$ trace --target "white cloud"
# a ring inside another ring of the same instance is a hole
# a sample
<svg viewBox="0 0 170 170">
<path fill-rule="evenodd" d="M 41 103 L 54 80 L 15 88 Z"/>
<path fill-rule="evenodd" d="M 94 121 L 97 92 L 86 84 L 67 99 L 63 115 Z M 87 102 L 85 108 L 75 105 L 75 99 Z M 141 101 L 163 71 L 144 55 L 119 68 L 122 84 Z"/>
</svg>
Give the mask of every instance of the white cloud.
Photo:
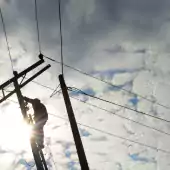
<svg viewBox="0 0 170 170">
<path fill-rule="evenodd" d="M 169 21 L 167 20 L 169 15 L 169 2 L 165 1 L 161 2 L 135 2 L 130 0 L 126 2 L 118 1 L 82 1 L 72 0 L 67 3 L 62 1 L 63 32 L 64 48 L 64 61 L 74 66 L 90 73 L 97 71 L 97 76 L 100 77 L 117 85 L 121 85 L 131 80 L 131 86 L 125 87 L 148 98 L 169 106 L 169 89 L 170 85 L 169 68 L 169 56 L 168 52 L 169 38 Z M 169 158 L 166 154 L 154 151 L 148 148 L 124 140 L 118 139 L 103 133 L 81 126 L 80 127 L 91 134 L 87 137 L 82 137 L 88 160 L 91 169 L 104 170 L 126 170 L 130 169 L 153 170 L 157 169 L 164 170 L 169 168 Z M 38 60 L 38 54 L 33 6 L 33 2 L 17 0 L 19 1 L 6 3 L 3 7 L 3 11 L 11 48 L 12 57 L 15 61 L 15 69 L 20 71 Z M 131 122 L 124 120 L 100 110 L 72 100 L 73 108 L 75 112 L 76 119 L 81 123 L 112 133 L 156 147 L 169 151 L 169 137 Z M 49 143 L 50 151 L 46 147 L 45 152 L 52 152 L 54 160 L 58 169 L 67 169 L 73 162 L 78 160 L 70 127 L 66 121 L 49 114 L 49 120 L 45 130 L 46 141 Z M 39 5 L 39 10 L 41 37 L 41 42 L 44 52 L 48 55 L 59 60 L 60 57 L 59 29 L 57 13 L 57 3 L 53 1 L 49 2 L 43 1 Z M 65 69 L 65 78 L 68 85 L 86 89 L 93 89 L 96 95 L 108 100 L 124 105 L 134 107 L 128 102 L 133 96 L 119 90 L 109 90 L 107 85 L 80 74 L 69 69 Z M 49 98 L 51 91 L 32 83 L 22 89 L 23 94 L 32 97 L 38 97 L 43 100 L 47 107 L 49 113 L 67 118 L 66 111 L 62 95 Z M 169 125 L 125 109 L 121 109 L 116 113 L 128 117 L 167 132 L 169 131 Z M 5 39 L 1 38 L 0 45 L 0 81 L 3 82 L 12 76 L 8 54 L 6 48 Z M 169 110 L 155 104 L 153 104 L 139 97 L 139 102 L 135 108 L 170 120 L 169 114 Z M 52 64 L 52 68 L 36 79 L 40 83 L 55 88 L 58 82 L 57 76 L 60 71 L 60 65 Z M 153 158 L 156 162 L 151 162 L 143 163 L 135 161 L 129 158 L 128 154 L 139 153 L 144 150 L 142 157 L 150 159 Z M 88 102 L 92 103 L 111 111 L 119 109 L 119 107 L 89 98 Z M 3 160 L 0 165 L 4 170 L 11 167 L 5 167 L 15 160 L 15 158 L 5 153 L 1 153 Z M 15 114 L 5 108 L 10 106 L 1 104 L 1 114 Z M 109 76 L 109 71 L 116 71 L 123 70 L 126 72 L 119 73 Z M 31 153 L 27 153 L 24 158 L 30 160 Z M 70 153 L 71 157 L 67 157 L 66 151 Z M 76 163 L 73 167 L 81 168 Z M 12 146 L 12 141 L 8 141 L 10 146 Z M 17 157 L 15 164 L 21 158 Z M 128 70 L 137 70 L 133 72 L 128 72 Z M 1 28 L 1 37 L 3 33 Z"/>
</svg>

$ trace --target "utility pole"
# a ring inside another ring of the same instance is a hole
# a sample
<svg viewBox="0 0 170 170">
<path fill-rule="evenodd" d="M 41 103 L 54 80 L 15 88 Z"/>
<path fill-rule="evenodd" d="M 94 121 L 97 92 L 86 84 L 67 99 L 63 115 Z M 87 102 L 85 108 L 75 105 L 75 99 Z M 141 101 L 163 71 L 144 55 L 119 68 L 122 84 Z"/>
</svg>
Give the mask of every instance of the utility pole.
<svg viewBox="0 0 170 170">
<path fill-rule="evenodd" d="M 63 96 L 65 103 L 69 119 L 73 135 L 77 151 L 78 155 L 81 168 L 81 170 L 89 170 L 89 168 L 85 153 L 83 146 L 78 129 L 77 123 L 75 118 L 71 103 L 68 93 L 66 83 L 65 85 L 65 81 L 63 75 L 59 75 L 59 79 L 61 88 L 62 90 Z"/>
<path fill-rule="evenodd" d="M 25 121 L 28 123 L 28 117 L 26 111 L 25 105 L 22 94 L 21 93 L 21 92 L 18 82 L 17 78 L 18 74 L 15 70 L 13 73 L 16 79 L 15 78 L 14 85 L 16 92 L 18 100 L 21 110 L 23 116 Z M 34 137 L 31 137 L 30 142 L 33 154 L 35 161 L 36 167 L 37 165 L 37 170 L 44 170 L 44 169 L 41 159 L 39 152 L 39 149 L 35 142 Z M 45 164 L 46 166 L 46 161 Z M 31 122 L 32 124 L 32 121 Z"/>
<path fill-rule="evenodd" d="M 13 73 L 14 75 L 15 76 L 4 83 L 0 85 L 0 90 L 2 90 L 3 97 L 0 99 L 0 103 L 4 101 L 8 98 L 15 93 L 16 93 L 21 110 L 24 119 L 28 124 L 28 122 L 32 124 L 33 122 L 31 117 L 28 117 L 26 110 L 26 109 L 22 94 L 20 89 L 30 82 L 35 78 L 41 74 L 51 66 L 49 65 L 46 66 L 24 82 L 23 81 L 25 77 L 26 74 L 30 71 L 34 69 L 44 62 L 42 53 L 39 56 L 40 60 L 34 64 L 23 71 L 19 73 L 18 74 L 15 70 Z M 39 148 L 36 141 L 36 137 L 32 136 L 30 140 L 31 147 L 33 154 L 37 170 L 48 170 L 44 156 L 42 150 L 40 149 Z M 13 83 L 15 88 L 15 89 L 7 94 L 6 95 L 6 91 L 4 91 L 5 87 L 6 87 L 12 83 Z M 23 78 L 20 84 L 18 83 L 18 79 L 23 76 Z"/>
</svg>

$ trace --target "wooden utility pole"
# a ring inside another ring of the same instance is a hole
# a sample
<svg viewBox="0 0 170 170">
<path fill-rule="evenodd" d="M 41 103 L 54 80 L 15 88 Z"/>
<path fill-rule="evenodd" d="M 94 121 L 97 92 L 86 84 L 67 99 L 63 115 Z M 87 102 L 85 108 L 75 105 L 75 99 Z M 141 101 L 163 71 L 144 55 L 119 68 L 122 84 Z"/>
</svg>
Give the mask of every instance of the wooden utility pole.
<svg viewBox="0 0 170 170">
<path fill-rule="evenodd" d="M 18 74 L 15 70 L 13 73 L 14 73 L 14 77 L 10 79 L 4 83 L 0 85 L 0 90 L 2 90 L 3 97 L 0 99 L 0 103 L 4 101 L 8 98 L 15 93 L 16 93 L 21 110 L 24 119 L 27 123 L 30 122 L 30 123 L 32 122 L 30 118 L 27 114 L 25 105 L 22 94 L 20 89 L 30 82 L 35 78 L 41 74 L 51 66 L 49 65 L 46 66 L 24 82 L 22 80 L 20 84 L 18 83 L 18 79 L 23 76 L 25 77 L 26 74 L 30 71 L 34 69 L 38 66 L 44 62 L 42 53 L 39 56 L 40 60 L 34 64 L 23 71 L 19 73 Z M 33 154 L 37 170 L 48 170 L 44 157 L 42 150 L 38 147 L 36 140 L 34 136 L 32 136 L 30 140 L 31 147 Z M 15 89 L 7 94 L 5 93 L 8 93 L 4 90 L 9 84 L 13 83 L 15 88 Z"/>
<path fill-rule="evenodd" d="M 14 82 L 14 86 L 16 91 L 16 93 L 18 100 L 21 110 L 23 116 L 25 121 L 28 123 L 28 117 L 26 111 L 26 109 L 22 94 L 21 93 L 21 92 L 18 82 L 17 78 L 18 74 L 16 71 L 14 72 L 13 73 L 15 77 L 16 78 Z M 36 166 L 37 166 L 37 170 L 44 170 L 43 164 L 41 160 L 40 154 L 39 153 L 39 149 L 34 139 L 36 137 L 32 137 L 30 140 L 30 142 L 34 158 Z M 46 161 L 45 164 L 46 166 Z"/>
<path fill-rule="evenodd" d="M 78 155 L 81 168 L 81 170 L 89 170 L 89 168 L 85 153 L 83 146 L 78 129 L 77 123 L 75 118 L 74 114 L 70 100 L 65 82 L 63 75 L 59 75 L 60 86 L 61 86 L 62 91 L 66 107 L 70 123 L 74 139 L 77 151 L 77 153 Z"/>
</svg>

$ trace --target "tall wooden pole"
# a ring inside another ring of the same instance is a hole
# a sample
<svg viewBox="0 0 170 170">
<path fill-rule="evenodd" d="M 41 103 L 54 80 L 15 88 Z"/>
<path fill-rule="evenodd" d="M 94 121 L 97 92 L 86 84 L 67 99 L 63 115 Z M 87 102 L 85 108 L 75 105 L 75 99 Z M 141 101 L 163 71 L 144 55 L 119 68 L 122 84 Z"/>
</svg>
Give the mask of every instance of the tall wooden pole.
<svg viewBox="0 0 170 170">
<path fill-rule="evenodd" d="M 65 83 L 63 75 L 59 75 L 59 79 L 63 95 L 67 111 L 71 127 L 75 143 L 80 164 L 82 170 L 89 170 L 89 168 L 85 153 L 83 146 L 78 129 L 77 123 L 76 121 L 72 107 L 68 93 L 66 84 Z"/>
<path fill-rule="evenodd" d="M 16 92 L 16 93 L 18 100 L 21 110 L 23 116 L 25 121 L 28 121 L 28 119 L 25 106 L 22 94 L 21 93 L 21 92 L 18 82 L 17 78 L 18 74 L 15 70 L 14 75 L 16 78 L 14 81 L 14 85 Z M 34 141 L 33 143 L 31 139 L 31 146 L 34 158 L 37 168 L 37 170 L 42 170 L 44 169 L 40 158 L 38 153 L 38 149 L 36 147 Z"/>
</svg>

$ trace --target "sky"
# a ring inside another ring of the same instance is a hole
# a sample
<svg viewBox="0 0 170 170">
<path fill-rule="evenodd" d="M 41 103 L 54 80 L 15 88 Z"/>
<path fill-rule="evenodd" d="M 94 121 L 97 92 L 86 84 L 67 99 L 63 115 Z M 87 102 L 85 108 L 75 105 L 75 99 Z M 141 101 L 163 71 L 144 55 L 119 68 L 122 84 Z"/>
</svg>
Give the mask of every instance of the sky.
<svg viewBox="0 0 170 170">
<path fill-rule="evenodd" d="M 63 43 L 63 51 L 64 63 L 114 85 L 114 87 L 68 68 L 64 66 L 64 75 L 67 86 L 81 89 L 85 92 L 130 108 L 136 110 L 150 114 L 170 121 L 170 105 L 169 101 L 170 97 L 170 57 L 169 52 L 170 38 L 170 1 L 166 0 L 78 0 L 61 0 L 61 8 Z M 108 112 L 94 107 L 71 98 L 73 108 L 86 154 L 89 166 L 91 170 L 168 170 L 170 167 L 169 156 L 170 158 L 170 135 L 146 127 L 133 122 L 136 121 L 164 132 L 169 133 L 170 127 L 169 123 L 149 117 L 145 115 L 92 98 L 85 96 L 80 92 L 69 92 L 70 96 L 79 99 L 107 110 Z M 23 95 L 32 98 L 40 98 L 47 108 L 49 115 L 49 119 L 44 129 L 45 133 L 45 147 L 44 151 L 49 170 L 79 170 L 80 167 L 70 126 L 62 95 L 63 94 L 59 93 L 50 98 L 53 90 L 47 89 L 32 82 L 25 86 L 22 90 Z M 35 9 L 34 0 L 0 0 L 0 4 L 4 18 L 14 70 L 20 72 L 37 61 L 39 53 L 35 16 Z M 4 170 L 36 170 L 29 143 L 29 130 L 22 120 L 22 116 L 18 104 L 8 100 L 0 104 L 0 167 Z M 37 0 L 41 50 L 44 55 L 61 62 L 60 55 L 60 42 L 58 8 L 58 0 Z M 54 89 L 59 85 L 58 76 L 61 72 L 61 65 L 45 59 L 45 63 L 27 75 L 27 77 L 32 75 L 47 64 L 51 64 L 51 68 L 34 80 L 39 83 Z M 6 81 L 13 76 L 2 25 L 2 21 L 0 24 L 0 84 Z M 15 95 L 14 95 L 8 99 L 18 102 Z M 11 85 L 7 90 L 14 89 Z M 152 148 L 144 146 L 149 144 Z M 129 122 L 126 118 L 133 120 Z M 139 142 L 138 144 L 131 141 Z M 32 113 L 32 109 L 28 112 Z"/>
</svg>

